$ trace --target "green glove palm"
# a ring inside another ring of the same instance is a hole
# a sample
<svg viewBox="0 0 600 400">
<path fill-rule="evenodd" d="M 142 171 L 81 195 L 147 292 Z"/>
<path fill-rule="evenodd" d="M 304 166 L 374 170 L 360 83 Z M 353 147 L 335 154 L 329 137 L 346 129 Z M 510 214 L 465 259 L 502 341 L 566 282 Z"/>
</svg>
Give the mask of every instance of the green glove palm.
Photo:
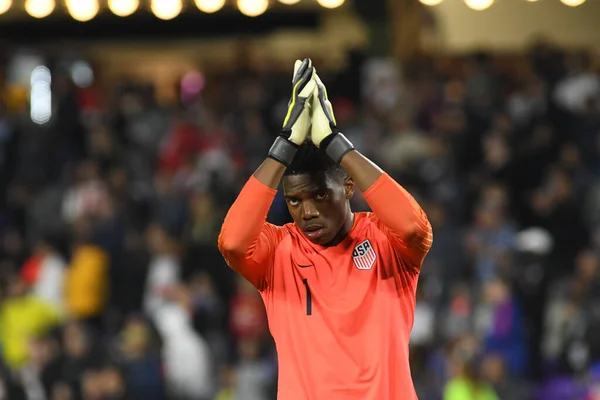
<svg viewBox="0 0 600 400">
<path fill-rule="evenodd" d="M 288 104 L 288 108 L 286 116 L 283 123 L 282 132 L 282 136 L 297 145 L 301 145 L 306 138 L 311 123 L 310 116 L 311 100 L 317 83 L 313 80 L 314 70 L 311 60 L 307 58 L 302 61 L 298 60 L 295 62 L 294 75 L 292 81 L 293 85 L 292 96 Z"/>
<path fill-rule="evenodd" d="M 329 101 L 327 91 L 325 86 L 315 71 L 314 78 L 316 85 L 313 96 L 311 139 L 316 146 L 320 148 L 322 141 L 333 133 L 339 132 L 336 126 L 336 122 L 331 102 Z"/>
<path fill-rule="evenodd" d="M 307 58 L 302 61 L 298 60 L 295 62 L 294 73 L 292 81 L 293 84 L 292 95 L 288 104 L 288 108 L 280 134 L 271 147 L 268 156 L 273 159 L 287 166 L 291 164 L 299 146 L 304 142 L 307 136 L 311 121 L 311 101 L 316 85 L 314 78 L 314 70 L 311 60 Z"/>
<path fill-rule="evenodd" d="M 352 144 L 341 132 L 337 127 L 332 105 L 328 98 L 327 90 L 315 70 L 314 78 L 316 85 L 312 99 L 312 117 L 311 140 L 318 147 L 323 149 L 330 158 L 339 163 L 346 154 L 354 149 Z"/>
</svg>

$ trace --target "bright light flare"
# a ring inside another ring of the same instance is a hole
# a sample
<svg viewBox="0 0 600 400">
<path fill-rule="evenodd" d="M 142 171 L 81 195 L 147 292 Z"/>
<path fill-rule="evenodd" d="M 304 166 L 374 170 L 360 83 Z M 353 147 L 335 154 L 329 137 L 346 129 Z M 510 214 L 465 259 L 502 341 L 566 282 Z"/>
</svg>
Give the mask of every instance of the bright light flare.
<svg viewBox="0 0 600 400">
<path fill-rule="evenodd" d="M 339 7 L 344 4 L 345 0 L 317 0 L 318 4 L 325 8 L 333 9 Z"/>
<path fill-rule="evenodd" d="M 216 12 L 220 10 L 224 7 L 225 3 L 225 0 L 195 0 L 196 5 L 199 10 L 205 13 L 212 13 Z"/>
<path fill-rule="evenodd" d="M 2 14 L 8 11 L 12 5 L 12 0 L 0 0 L 0 14 Z"/>
<path fill-rule="evenodd" d="M 247 16 L 251 17 L 255 17 L 260 15 L 264 13 L 267 9 L 269 4 L 268 0 L 237 0 L 237 5 L 240 12 Z"/>
<path fill-rule="evenodd" d="M 116 15 L 121 17 L 125 17 L 130 15 L 138 9 L 139 5 L 139 0 L 108 0 L 108 7 L 112 13 Z"/>
<path fill-rule="evenodd" d="M 158 18 L 164 20 L 170 20 L 176 17 L 181 13 L 182 9 L 182 0 L 151 0 L 151 9 L 154 15 Z"/>
<path fill-rule="evenodd" d="M 466 5 L 470 8 L 477 11 L 481 11 L 489 8 L 494 2 L 494 0 L 465 0 Z"/>
<path fill-rule="evenodd" d="M 26 0 L 24 6 L 27 13 L 31 16 L 35 18 L 42 18 L 46 17 L 51 14 L 54 10 L 56 5 L 55 0 Z"/>
<path fill-rule="evenodd" d="M 81 22 L 85 22 L 91 20 L 98 14 L 99 10 L 99 5 L 97 0 L 66 0 L 65 4 L 69 13 L 73 19 Z"/>
</svg>

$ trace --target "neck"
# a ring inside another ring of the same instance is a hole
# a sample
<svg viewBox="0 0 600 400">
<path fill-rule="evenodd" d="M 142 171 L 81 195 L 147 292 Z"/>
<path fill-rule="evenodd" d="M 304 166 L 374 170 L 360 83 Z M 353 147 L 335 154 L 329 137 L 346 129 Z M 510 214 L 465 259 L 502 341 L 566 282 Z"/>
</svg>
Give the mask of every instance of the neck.
<svg viewBox="0 0 600 400">
<path fill-rule="evenodd" d="M 328 246 L 334 246 L 340 243 L 348 234 L 352 228 L 354 223 L 354 215 L 348 206 L 348 215 L 344 223 L 339 231 L 335 236 L 331 242 L 326 245 Z"/>
</svg>

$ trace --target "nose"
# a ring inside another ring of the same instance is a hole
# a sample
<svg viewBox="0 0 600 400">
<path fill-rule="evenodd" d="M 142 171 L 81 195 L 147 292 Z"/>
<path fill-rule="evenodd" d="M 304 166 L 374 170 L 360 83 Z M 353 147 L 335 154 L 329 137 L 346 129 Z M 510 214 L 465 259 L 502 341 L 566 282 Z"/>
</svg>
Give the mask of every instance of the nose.
<svg viewBox="0 0 600 400">
<path fill-rule="evenodd" d="M 311 201 L 304 201 L 302 205 L 302 218 L 305 220 L 309 220 L 315 218 L 319 216 L 319 212 L 317 208 L 313 202 Z"/>
</svg>

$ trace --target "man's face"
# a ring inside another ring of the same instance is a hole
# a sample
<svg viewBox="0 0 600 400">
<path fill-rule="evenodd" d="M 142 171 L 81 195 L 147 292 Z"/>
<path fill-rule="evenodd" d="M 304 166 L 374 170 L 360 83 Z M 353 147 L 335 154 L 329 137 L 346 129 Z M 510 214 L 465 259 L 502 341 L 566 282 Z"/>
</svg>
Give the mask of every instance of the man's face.
<svg viewBox="0 0 600 400">
<path fill-rule="evenodd" d="M 282 182 L 284 193 L 290 214 L 295 222 L 309 240 L 316 244 L 325 245 L 331 242 L 342 228 L 348 217 L 349 212 L 348 201 L 354 193 L 354 183 L 351 178 L 347 178 L 344 183 L 338 182 L 324 173 L 320 173 L 316 175 L 304 174 L 285 176 Z"/>
</svg>

